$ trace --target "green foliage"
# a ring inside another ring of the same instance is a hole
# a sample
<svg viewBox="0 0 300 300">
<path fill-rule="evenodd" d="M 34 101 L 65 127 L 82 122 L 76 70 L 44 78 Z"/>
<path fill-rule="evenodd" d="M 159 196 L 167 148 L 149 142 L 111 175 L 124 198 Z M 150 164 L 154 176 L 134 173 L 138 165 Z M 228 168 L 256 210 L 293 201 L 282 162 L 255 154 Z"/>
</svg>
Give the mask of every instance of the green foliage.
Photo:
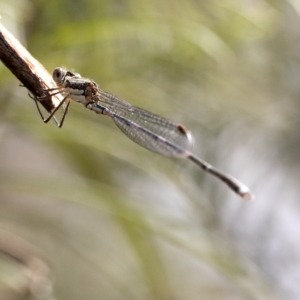
<svg viewBox="0 0 300 300">
<path fill-rule="evenodd" d="M 109 118 L 95 114 L 72 102 L 63 128 L 58 130 L 52 122 L 45 126 L 40 119 L 32 101 L 4 67 L 0 65 L 0 89 L 1 151 L 0 188 L 1 195 L 0 215 L 5 228 L 24 237 L 42 249 L 52 260 L 56 277 L 55 294 L 60 299 L 275 299 L 260 268 L 254 263 L 249 267 L 224 222 L 227 202 L 238 208 L 247 210 L 249 204 L 243 203 L 221 184 L 188 162 L 161 157 L 138 147 L 117 130 Z M 133 104 L 185 124 L 195 135 L 195 153 L 254 187 L 261 175 L 253 164 L 258 146 L 266 136 L 257 134 L 262 130 L 273 129 L 282 136 L 289 127 L 288 116 L 274 106 L 284 94 L 280 47 L 276 40 L 283 38 L 280 26 L 287 18 L 273 1 L 192 1 L 164 0 L 144 1 L 81 1 L 35 1 L 4 1 L 0 6 L 3 24 L 15 24 L 16 34 L 27 43 L 27 48 L 51 72 L 56 66 L 64 66 L 96 81 L 102 89 L 115 94 Z M 24 20 L 16 13 L 21 6 L 31 16 Z M 270 153 L 267 146 L 261 160 Z M 10 18 L 10 11 L 16 14 L 16 19 Z M 292 101 L 294 96 L 285 94 Z"/>
</svg>

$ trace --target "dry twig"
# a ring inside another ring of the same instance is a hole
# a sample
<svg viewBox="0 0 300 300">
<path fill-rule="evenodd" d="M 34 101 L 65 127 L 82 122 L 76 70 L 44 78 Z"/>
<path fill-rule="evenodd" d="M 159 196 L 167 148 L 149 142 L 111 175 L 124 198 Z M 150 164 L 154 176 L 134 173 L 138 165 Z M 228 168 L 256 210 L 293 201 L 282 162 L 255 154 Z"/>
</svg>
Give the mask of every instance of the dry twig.
<svg viewBox="0 0 300 300">
<path fill-rule="evenodd" d="M 23 278 L 23 280 L 15 280 L 5 289 L 0 289 L 0 299 L 47 299 L 52 293 L 53 280 L 47 259 L 45 259 L 41 253 L 32 245 L 26 241 L 12 234 L 2 230 L 0 230 L 0 254 L 2 254 L 16 262 L 22 267 L 20 270 L 20 274 Z"/>
<path fill-rule="evenodd" d="M 61 100 L 60 95 L 51 96 L 50 92 L 45 90 L 56 86 L 51 76 L 45 68 L 34 58 L 31 55 L 11 33 L 0 23 L 0 58 L 3 63 L 19 80 L 29 91 L 37 99 L 43 96 L 43 100 L 40 102 L 49 113 L 56 107 Z"/>
</svg>

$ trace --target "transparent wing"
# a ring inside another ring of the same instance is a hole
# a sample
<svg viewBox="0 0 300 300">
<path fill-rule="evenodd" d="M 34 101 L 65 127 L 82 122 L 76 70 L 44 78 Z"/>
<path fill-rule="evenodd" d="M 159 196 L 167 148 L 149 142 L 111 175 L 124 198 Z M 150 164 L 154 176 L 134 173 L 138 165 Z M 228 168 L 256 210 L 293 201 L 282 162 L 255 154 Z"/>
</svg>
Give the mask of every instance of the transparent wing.
<svg viewBox="0 0 300 300">
<path fill-rule="evenodd" d="M 168 156 L 174 156 L 178 157 L 182 156 L 186 156 L 193 144 L 193 139 L 191 133 L 187 130 L 183 126 L 139 108 L 133 106 L 119 98 L 108 93 L 101 91 L 100 90 L 97 104 L 109 111 L 108 112 L 113 119 L 115 123 L 128 137 L 141 146 L 147 149 L 160 154 Z"/>
</svg>

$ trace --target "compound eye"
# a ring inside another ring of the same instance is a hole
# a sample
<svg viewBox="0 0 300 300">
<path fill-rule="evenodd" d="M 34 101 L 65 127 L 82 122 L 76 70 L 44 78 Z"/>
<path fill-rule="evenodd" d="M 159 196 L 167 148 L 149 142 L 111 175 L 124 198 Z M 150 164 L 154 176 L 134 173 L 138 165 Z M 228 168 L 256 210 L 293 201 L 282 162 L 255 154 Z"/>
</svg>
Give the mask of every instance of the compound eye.
<svg viewBox="0 0 300 300">
<path fill-rule="evenodd" d="M 63 69 L 59 67 L 55 68 L 52 75 L 53 79 L 56 83 L 62 83 L 65 76 L 66 71 Z"/>
</svg>

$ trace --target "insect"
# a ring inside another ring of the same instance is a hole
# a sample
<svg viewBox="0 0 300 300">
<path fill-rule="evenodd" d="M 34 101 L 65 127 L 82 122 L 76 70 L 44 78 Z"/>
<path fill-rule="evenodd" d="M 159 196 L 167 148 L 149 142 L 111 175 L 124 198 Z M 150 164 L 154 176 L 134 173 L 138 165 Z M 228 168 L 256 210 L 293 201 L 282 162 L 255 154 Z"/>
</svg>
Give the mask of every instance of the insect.
<svg viewBox="0 0 300 300">
<path fill-rule="evenodd" d="M 193 136 L 184 126 L 137 107 L 133 106 L 129 103 L 115 96 L 100 89 L 96 83 L 90 79 L 86 78 L 82 78 L 80 74 L 72 72 L 62 68 L 58 67 L 53 70 L 53 78 L 57 85 L 57 88 L 47 89 L 54 95 L 61 94 L 65 97 L 56 107 L 47 118 L 43 117 L 38 105 L 37 106 L 42 119 L 46 123 L 53 118 L 58 109 L 62 106 L 64 107 L 64 113 L 60 122 L 55 119 L 58 127 L 62 127 L 66 115 L 71 101 L 79 102 L 88 109 L 93 111 L 98 114 L 106 115 L 112 118 L 114 122 L 121 130 L 126 135 L 137 144 L 153 152 L 167 156 L 181 158 L 186 158 L 190 160 L 200 167 L 206 172 L 216 177 L 222 181 L 241 197 L 247 200 L 253 199 L 253 196 L 247 186 L 242 183 L 230 175 L 220 171 L 205 161 L 195 155 L 190 151 L 193 144 Z M 43 99 L 34 99 L 42 102 Z"/>
</svg>

